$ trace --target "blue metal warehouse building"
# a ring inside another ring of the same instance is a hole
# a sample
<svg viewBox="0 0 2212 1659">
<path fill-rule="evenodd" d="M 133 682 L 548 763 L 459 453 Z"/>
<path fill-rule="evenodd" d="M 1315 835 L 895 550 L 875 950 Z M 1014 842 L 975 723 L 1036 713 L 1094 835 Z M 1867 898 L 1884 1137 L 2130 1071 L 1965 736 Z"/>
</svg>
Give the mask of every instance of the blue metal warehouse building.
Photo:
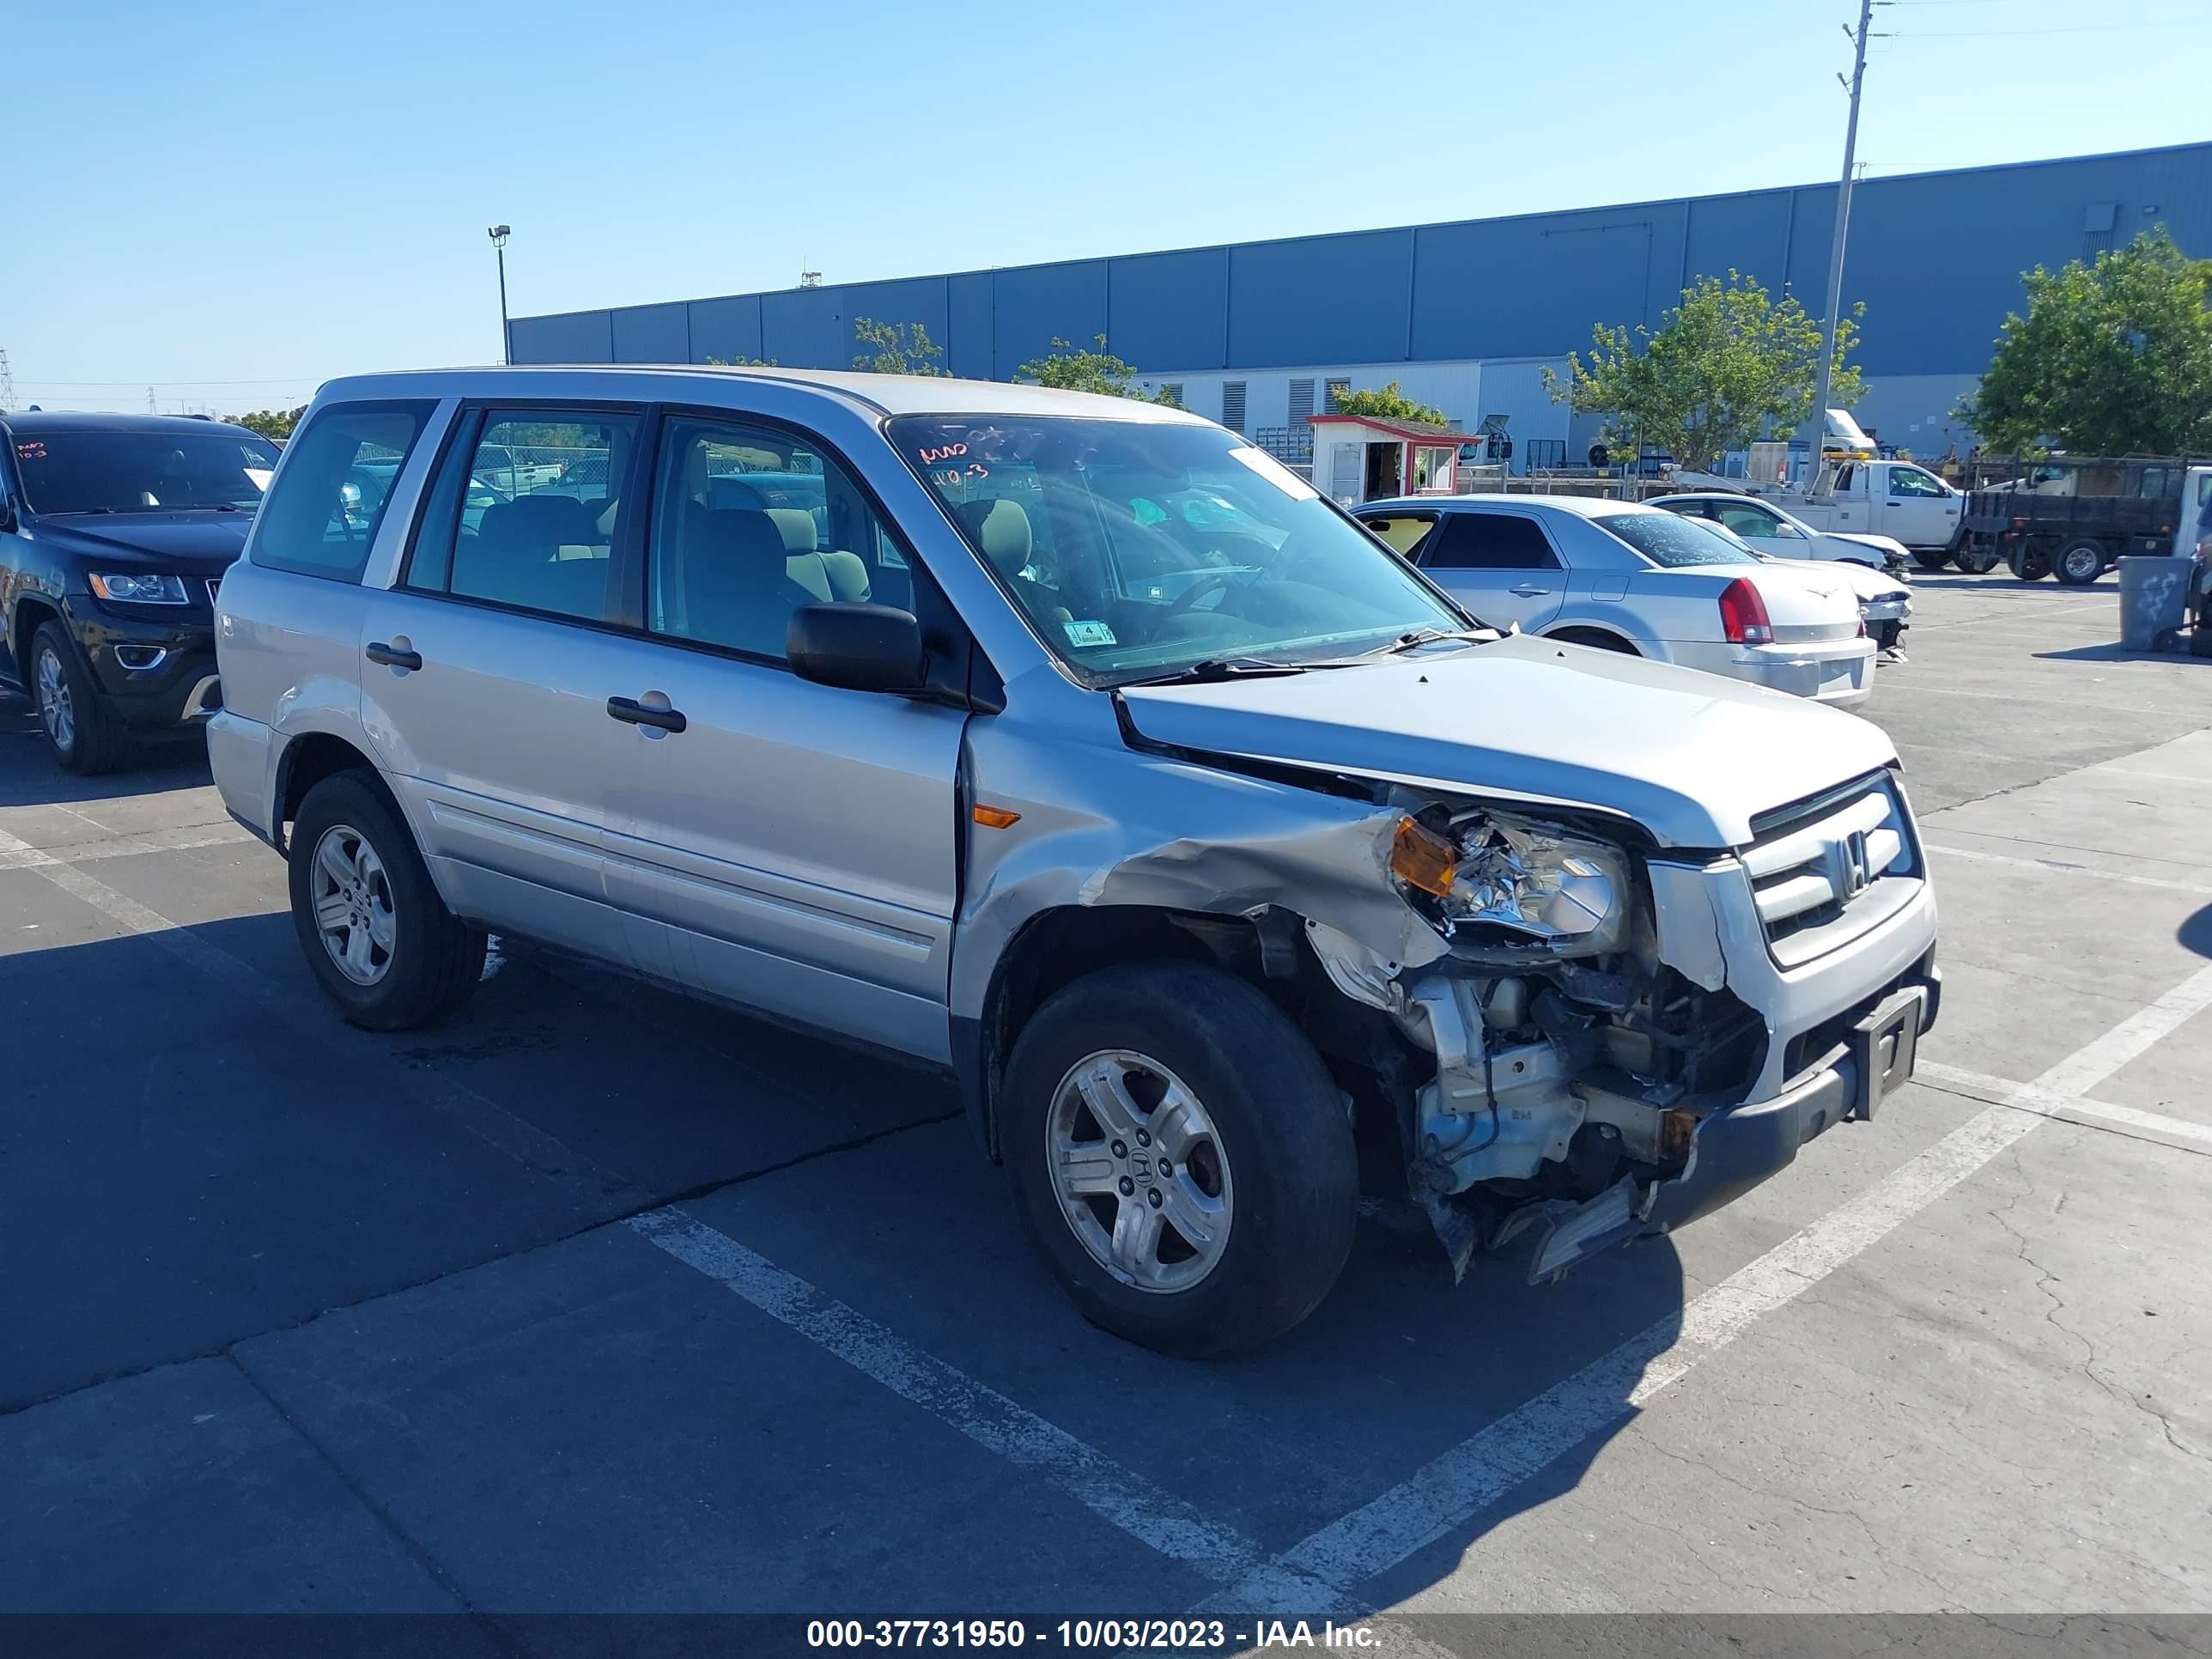
<svg viewBox="0 0 2212 1659">
<path fill-rule="evenodd" d="M 850 368 L 855 319 L 921 323 L 945 349 L 945 365 L 959 376 L 1006 379 L 1060 337 L 1085 343 L 1100 333 L 1153 385 L 1179 386 L 1185 405 L 1247 433 L 1298 428 L 1337 385 L 1370 386 L 1392 379 L 1474 430 L 1485 416 L 1507 416 L 1519 465 L 1580 453 L 1595 422 L 1573 419 L 1543 391 L 1541 368 L 1587 345 L 1594 323 L 1654 323 L 1693 277 L 1737 270 L 1793 293 L 1816 315 L 1823 307 L 1837 186 L 1831 183 L 1722 195 L 641 305 L 514 319 L 510 335 L 517 362 L 657 362 L 766 358 L 788 367 Z M 2021 304 L 2021 271 L 2096 253 L 2160 224 L 2191 254 L 2212 256 L 2212 143 L 2134 152 L 1873 179 L 1855 191 L 1843 295 L 1865 305 L 1861 423 L 1923 457 L 1972 441 L 1948 412 L 1985 365 L 2004 315 Z"/>
</svg>

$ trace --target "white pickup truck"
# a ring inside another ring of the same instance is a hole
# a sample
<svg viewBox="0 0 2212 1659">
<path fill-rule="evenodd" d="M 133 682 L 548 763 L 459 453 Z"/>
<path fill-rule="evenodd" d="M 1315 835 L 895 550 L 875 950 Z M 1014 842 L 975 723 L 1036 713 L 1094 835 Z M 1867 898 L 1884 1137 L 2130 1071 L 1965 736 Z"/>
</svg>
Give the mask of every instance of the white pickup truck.
<svg viewBox="0 0 2212 1659">
<path fill-rule="evenodd" d="M 1761 496 L 1816 530 L 1885 536 L 1904 544 L 1923 569 L 1937 569 L 1948 563 L 1962 519 L 1965 496 L 1929 470 L 1907 461 L 1832 458 L 1825 462 L 1811 489 L 1803 491 L 1748 479 L 1729 481 L 1732 486 Z"/>
</svg>

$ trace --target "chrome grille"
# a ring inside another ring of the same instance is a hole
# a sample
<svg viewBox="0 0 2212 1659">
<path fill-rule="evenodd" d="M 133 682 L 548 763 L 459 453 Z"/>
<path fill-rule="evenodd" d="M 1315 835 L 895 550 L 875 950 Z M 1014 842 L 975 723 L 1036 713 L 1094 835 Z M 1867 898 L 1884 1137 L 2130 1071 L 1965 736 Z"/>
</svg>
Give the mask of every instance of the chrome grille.
<svg viewBox="0 0 2212 1659">
<path fill-rule="evenodd" d="M 1902 801 L 1886 776 L 1867 781 L 1757 825 L 1757 840 L 1740 855 L 1752 884 L 1754 902 L 1772 956 L 1785 968 L 1802 963 L 1864 933 L 1900 909 L 1920 887 L 1921 869 Z"/>
</svg>

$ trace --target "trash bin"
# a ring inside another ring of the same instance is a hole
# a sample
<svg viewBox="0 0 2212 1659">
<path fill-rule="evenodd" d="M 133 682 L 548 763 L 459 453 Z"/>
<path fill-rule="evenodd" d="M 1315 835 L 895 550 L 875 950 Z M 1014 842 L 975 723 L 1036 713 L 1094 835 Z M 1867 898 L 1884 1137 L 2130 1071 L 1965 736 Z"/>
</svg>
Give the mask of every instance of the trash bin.
<svg viewBox="0 0 2212 1659">
<path fill-rule="evenodd" d="M 2118 562 L 2120 579 L 2121 644 L 2128 649 L 2149 650 L 2160 631 L 2179 628 L 2185 622 L 2191 561 L 2170 556 L 2123 556 Z"/>
</svg>

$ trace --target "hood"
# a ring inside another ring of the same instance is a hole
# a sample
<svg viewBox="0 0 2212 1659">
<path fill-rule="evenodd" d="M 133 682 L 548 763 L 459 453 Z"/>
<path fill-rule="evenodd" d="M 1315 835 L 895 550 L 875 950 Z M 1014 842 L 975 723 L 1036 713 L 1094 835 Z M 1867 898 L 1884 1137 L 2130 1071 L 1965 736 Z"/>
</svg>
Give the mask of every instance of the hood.
<svg viewBox="0 0 2212 1659">
<path fill-rule="evenodd" d="M 1789 561 L 1785 563 L 1802 564 L 1834 580 L 1838 580 L 1862 602 L 1910 599 L 1910 589 L 1899 580 L 1869 568 L 1848 561 Z"/>
<path fill-rule="evenodd" d="M 1616 653 L 1518 635 L 1447 654 L 1407 654 L 1356 667 L 1184 686 L 1124 687 L 1121 692 L 1134 728 L 1146 738 L 1176 746 L 1407 782 L 1442 793 L 1578 805 L 1631 817 L 1668 847 L 1715 848 L 1747 844 L 1753 817 L 1893 764 L 1895 750 L 1885 733 L 1854 715 L 1721 677 Z"/>
<path fill-rule="evenodd" d="M 1835 532 L 1820 532 L 1827 540 L 1847 544 L 1874 550 L 1886 559 L 1905 560 L 1909 556 L 1907 550 L 1900 541 L 1890 537 L 1863 533 Z"/>
<path fill-rule="evenodd" d="M 181 567 L 189 574 L 216 574 L 239 557 L 255 516 L 251 511 L 162 513 L 98 514 L 74 514 L 40 516 L 35 522 L 35 537 L 83 556 L 106 557 L 130 566 Z"/>
</svg>

